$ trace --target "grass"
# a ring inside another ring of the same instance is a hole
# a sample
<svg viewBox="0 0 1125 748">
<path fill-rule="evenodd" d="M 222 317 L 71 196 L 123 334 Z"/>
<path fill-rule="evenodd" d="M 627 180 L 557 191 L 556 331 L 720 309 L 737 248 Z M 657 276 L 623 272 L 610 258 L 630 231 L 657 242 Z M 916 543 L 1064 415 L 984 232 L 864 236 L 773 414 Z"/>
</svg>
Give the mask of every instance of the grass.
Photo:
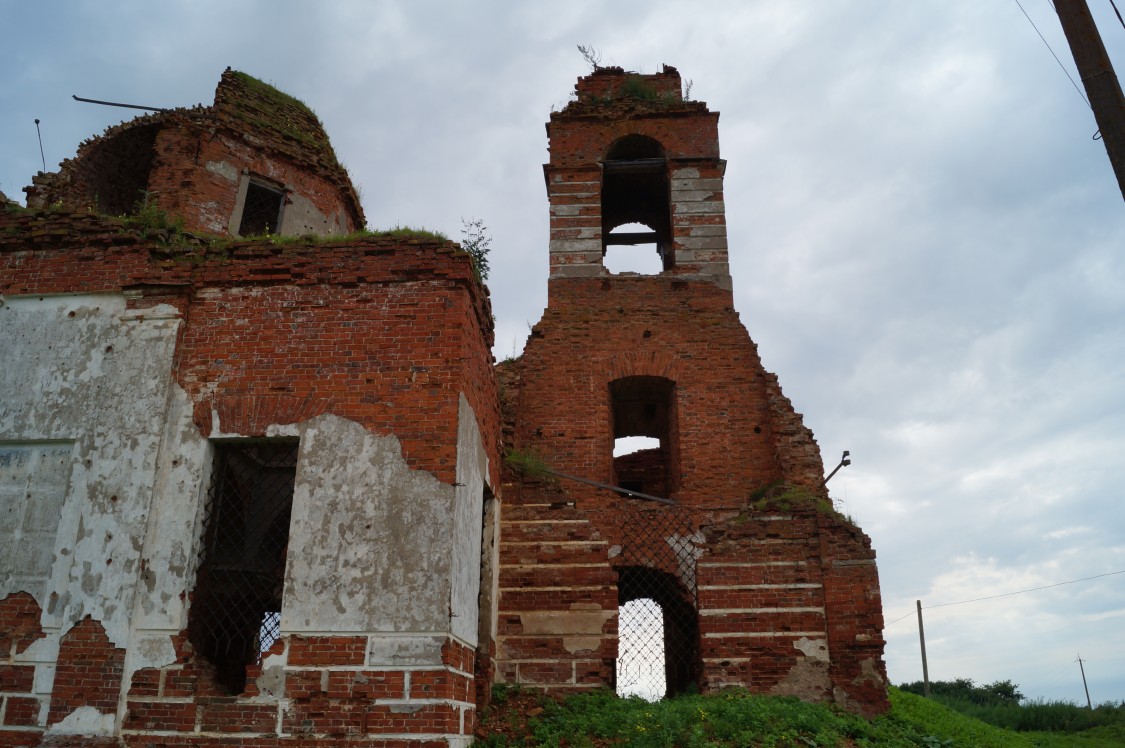
<svg viewBox="0 0 1125 748">
<path fill-rule="evenodd" d="M 557 480 L 551 472 L 549 467 L 543 458 L 534 452 L 511 449 L 506 452 L 504 459 L 506 465 L 521 477 L 531 480 L 537 480 L 552 483 Z"/>
<path fill-rule="evenodd" d="M 1107 702 L 1090 709 L 1069 701 L 1027 700 L 1011 681 L 977 685 L 970 679 L 959 679 L 951 681 L 935 681 L 931 683 L 932 700 L 967 716 L 998 727 L 1021 732 L 1088 733 L 1096 729 L 1103 734 L 1117 734 L 1125 745 L 1125 702 L 1118 704 Z M 918 681 L 900 685 L 901 690 L 918 695 L 924 694 L 924 683 Z"/>
<path fill-rule="evenodd" d="M 607 689 L 576 695 L 559 704 L 536 693 L 501 686 L 494 690 L 494 702 L 484 720 L 484 736 L 477 745 L 499 748 L 518 746 L 634 746 L 638 748 L 780 748 L 784 746 L 832 748 L 868 748 L 879 746 L 934 748 L 1074 747 L 1097 748 L 1122 745 L 1123 734 L 1109 726 L 1072 734 L 1034 732 L 1018 733 L 981 722 L 935 702 L 891 687 L 891 712 L 870 721 L 825 705 L 808 704 L 792 698 L 753 695 L 737 688 L 706 696 L 694 695 L 653 703 L 637 698 L 621 699 Z"/>
</svg>

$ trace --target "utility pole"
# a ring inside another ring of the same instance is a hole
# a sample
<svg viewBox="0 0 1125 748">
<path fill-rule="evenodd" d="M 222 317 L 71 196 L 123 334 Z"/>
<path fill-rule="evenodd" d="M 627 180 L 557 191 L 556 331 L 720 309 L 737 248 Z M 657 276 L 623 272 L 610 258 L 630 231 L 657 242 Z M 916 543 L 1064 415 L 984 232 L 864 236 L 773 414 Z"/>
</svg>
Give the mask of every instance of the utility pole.
<svg viewBox="0 0 1125 748">
<path fill-rule="evenodd" d="M 1055 0 L 1054 4 L 1084 86 L 1120 189 L 1125 199 L 1125 97 L 1088 6 L 1085 0 Z"/>
<path fill-rule="evenodd" d="M 931 696 L 930 685 L 928 674 L 928 667 L 925 643 L 921 601 L 917 599 L 916 603 L 922 662 L 924 686 L 924 696 L 928 698 Z"/>
<path fill-rule="evenodd" d="M 1077 660 L 1080 666 L 1080 671 L 1082 675 L 1083 683 L 1086 696 L 1088 704 L 1088 708 L 1092 711 L 1092 705 L 1086 681 L 1084 673 L 1083 661 L 1079 653 Z"/>
</svg>

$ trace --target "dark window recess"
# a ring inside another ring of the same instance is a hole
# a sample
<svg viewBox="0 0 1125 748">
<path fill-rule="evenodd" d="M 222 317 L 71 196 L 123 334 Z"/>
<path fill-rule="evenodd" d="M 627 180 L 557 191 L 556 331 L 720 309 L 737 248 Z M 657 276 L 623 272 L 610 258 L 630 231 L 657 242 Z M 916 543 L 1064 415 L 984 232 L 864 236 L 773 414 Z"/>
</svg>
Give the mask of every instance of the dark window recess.
<svg viewBox="0 0 1125 748">
<path fill-rule="evenodd" d="M 603 164 L 602 203 L 602 215 L 603 257 L 610 245 L 654 245 L 665 271 L 673 266 L 671 211 L 668 171 L 664 148 L 658 141 L 643 135 L 628 135 L 614 142 L 607 151 Z M 615 229 L 630 224 L 640 224 L 644 231 L 629 230 L 614 233 Z"/>
<path fill-rule="evenodd" d="M 203 544 L 196 587 L 193 594 L 189 620 L 189 637 L 196 650 L 216 666 L 216 680 L 235 694 L 245 689 L 247 665 L 256 663 L 279 635 L 281 603 L 298 448 L 296 439 L 219 443 L 215 444 L 215 462 L 203 525 Z"/>
<path fill-rule="evenodd" d="M 279 226 L 280 217 L 284 196 L 283 192 L 251 181 L 247 187 L 239 230 L 239 236 L 249 236 L 261 234 L 277 234 Z"/>
<path fill-rule="evenodd" d="M 609 385 L 614 442 L 630 437 L 647 437 L 658 442 L 658 446 L 617 456 L 613 458 L 614 482 L 622 488 L 667 498 L 671 495 L 677 486 L 678 442 L 674 400 L 675 382 L 662 377 L 648 376 L 631 376 L 612 381 Z"/>
</svg>

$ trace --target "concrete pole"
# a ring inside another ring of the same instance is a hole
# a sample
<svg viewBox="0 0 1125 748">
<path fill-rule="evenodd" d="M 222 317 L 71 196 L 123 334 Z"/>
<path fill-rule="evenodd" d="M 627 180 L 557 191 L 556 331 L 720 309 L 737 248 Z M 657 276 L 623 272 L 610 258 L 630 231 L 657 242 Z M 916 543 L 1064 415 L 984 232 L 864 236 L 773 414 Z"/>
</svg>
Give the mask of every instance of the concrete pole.
<svg viewBox="0 0 1125 748">
<path fill-rule="evenodd" d="M 1090 697 L 1086 680 L 1084 673 L 1083 661 L 1079 654 L 1077 660 L 1080 666 L 1080 670 L 1082 677 L 1085 692 L 1088 704 L 1088 708 L 1092 711 L 1092 703 Z"/>
<path fill-rule="evenodd" d="M 1121 192 L 1125 199 L 1125 98 L 1097 28 L 1085 0 L 1055 0 L 1055 6 L 1088 97 Z"/>
<path fill-rule="evenodd" d="M 922 612 L 921 601 L 917 599 L 916 603 L 922 662 L 924 686 L 924 696 L 928 698 L 931 696 L 930 685 L 928 674 L 928 667 L 925 642 Z"/>
</svg>

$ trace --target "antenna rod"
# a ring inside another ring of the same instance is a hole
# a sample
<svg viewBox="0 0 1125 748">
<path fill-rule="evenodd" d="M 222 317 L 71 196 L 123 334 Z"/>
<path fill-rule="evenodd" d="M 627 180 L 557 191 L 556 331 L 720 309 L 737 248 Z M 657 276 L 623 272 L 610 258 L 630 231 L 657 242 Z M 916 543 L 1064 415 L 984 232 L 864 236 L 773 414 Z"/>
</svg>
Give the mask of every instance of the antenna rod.
<svg viewBox="0 0 1125 748">
<path fill-rule="evenodd" d="M 79 97 L 76 95 L 72 95 L 72 98 L 77 101 L 96 104 L 126 108 L 136 109 L 160 112 L 166 112 L 171 110 L 164 108 L 110 102 Z"/>
<path fill-rule="evenodd" d="M 36 117 L 34 121 L 36 126 L 41 154 L 41 159 L 43 167 L 43 171 L 46 172 L 45 159 L 42 142 L 41 132 L 39 126 L 41 121 Z"/>
</svg>

